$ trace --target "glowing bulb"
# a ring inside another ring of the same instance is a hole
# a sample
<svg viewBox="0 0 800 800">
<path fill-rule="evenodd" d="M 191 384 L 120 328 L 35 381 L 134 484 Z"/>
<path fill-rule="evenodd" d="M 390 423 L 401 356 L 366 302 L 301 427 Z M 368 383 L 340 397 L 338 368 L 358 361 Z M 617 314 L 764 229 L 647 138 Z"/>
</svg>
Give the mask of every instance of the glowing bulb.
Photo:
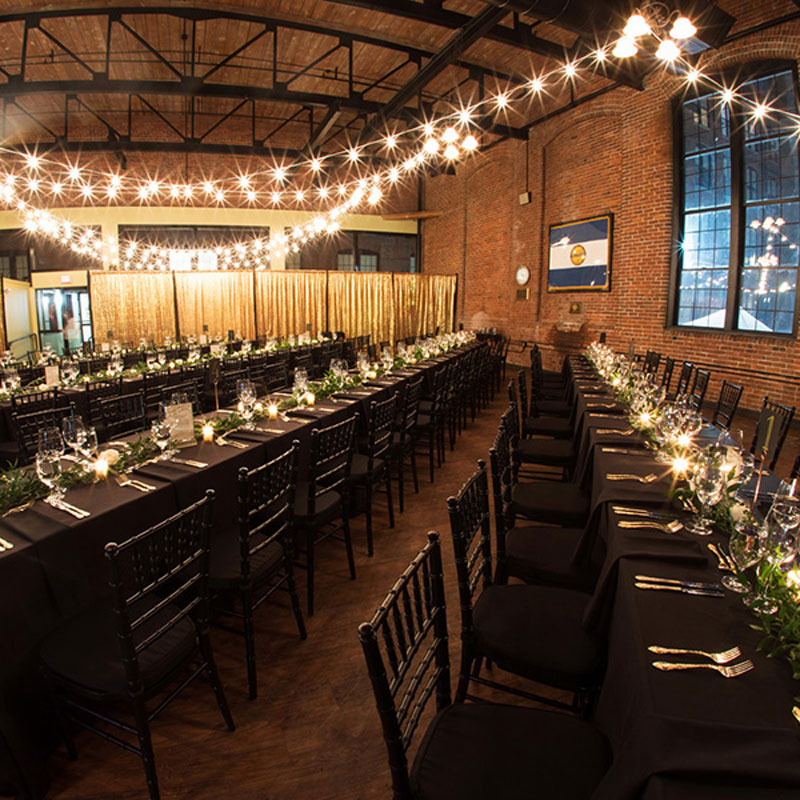
<svg viewBox="0 0 800 800">
<path fill-rule="evenodd" d="M 311 160 L 310 167 L 313 172 L 318 172 L 321 168 L 321 161 L 316 157 Z"/>
<path fill-rule="evenodd" d="M 203 184 L 203 189 L 206 194 L 210 195 L 214 193 L 214 185 L 209 181 L 205 181 Z"/>
<path fill-rule="evenodd" d="M 530 90 L 533 94 L 538 94 L 542 91 L 544 87 L 544 83 L 542 79 L 538 77 L 534 77 L 534 78 L 530 80 L 528 85 Z"/>
<path fill-rule="evenodd" d="M 148 181 L 147 187 L 150 194 L 156 194 L 159 190 L 160 187 L 158 182 L 154 180 Z"/>
<path fill-rule="evenodd" d="M 81 195 L 85 198 L 91 198 L 93 195 L 93 190 L 91 184 L 84 184 L 81 189 Z"/>
<path fill-rule="evenodd" d="M 426 153 L 434 154 L 438 152 L 439 148 L 439 143 L 434 137 L 430 137 L 425 141 L 424 145 L 424 149 Z"/>
<path fill-rule="evenodd" d="M 464 138 L 462 142 L 462 146 L 466 151 L 470 152 L 476 150 L 478 147 L 478 141 L 474 135 L 470 134 Z"/>
<path fill-rule="evenodd" d="M 178 198 L 180 195 L 180 187 L 177 185 L 172 185 L 170 188 L 170 196 L 173 198 Z"/>
<path fill-rule="evenodd" d="M 245 190 L 250 187 L 250 180 L 249 176 L 245 175 L 241 175 L 238 179 L 239 184 L 241 189 Z"/>
<path fill-rule="evenodd" d="M 30 169 L 34 170 L 38 170 L 40 166 L 40 159 L 36 154 L 30 154 L 26 156 L 26 166 Z"/>
<path fill-rule="evenodd" d="M 604 49 L 598 47 L 594 52 L 594 56 L 596 61 L 600 63 L 604 62 L 607 57 Z"/>
<path fill-rule="evenodd" d="M 343 196 L 346 194 L 347 190 L 346 186 L 343 184 L 339 184 L 338 188 L 338 192 L 339 196 Z"/>
<path fill-rule="evenodd" d="M 448 144 L 444 152 L 444 156 L 449 160 L 453 160 L 459 157 L 459 151 L 455 144 Z"/>
<path fill-rule="evenodd" d="M 381 200 L 382 196 L 382 192 L 378 187 L 374 187 L 371 192 L 368 198 L 369 205 L 375 205 Z"/>
<path fill-rule="evenodd" d="M 721 93 L 721 98 L 724 103 L 728 104 L 732 103 L 735 95 L 732 89 L 727 88 Z"/>
<path fill-rule="evenodd" d="M 674 39 L 681 40 L 693 37 L 697 32 L 696 26 L 685 16 L 678 16 L 670 30 L 669 35 Z"/>
<path fill-rule="evenodd" d="M 458 133 L 454 127 L 448 127 L 442 136 L 442 140 L 448 144 L 456 142 L 458 139 Z"/>
<path fill-rule="evenodd" d="M 329 195 L 329 191 L 328 188 L 323 186 L 324 187 L 319 187 L 318 192 L 319 197 L 322 199 L 327 199 Z"/>
<path fill-rule="evenodd" d="M 295 197 L 296 201 L 301 202 L 305 199 L 305 192 L 302 190 L 297 190 L 295 193 Z"/>
<path fill-rule="evenodd" d="M 508 97 L 505 93 L 501 93 L 496 96 L 495 101 L 496 105 L 501 109 L 507 107 L 508 103 Z"/>
<path fill-rule="evenodd" d="M 186 199 L 191 199 L 193 196 L 194 188 L 188 184 L 183 187 L 183 197 Z"/>
<path fill-rule="evenodd" d="M 637 55 L 638 49 L 634 40 L 634 39 L 629 36 L 622 36 L 616 43 L 612 53 L 617 58 L 628 58 Z"/>
<path fill-rule="evenodd" d="M 759 120 L 763 119 L 768 113 L 770 109 L 766 104 L 762 103 L 757 103 L 751 112 L 754 119 Z"/>
<path fill-rule="evenodd" d="M 222 203 L 225 199 L 225 195 L 223 191 L 219 189 L 218 189 L 215 194 L 215 201 L 218 203 Z"/>
<path fill-rule="evenodd" d="M 679 435 L 676 440 L 677 445 L 682 448 L 686 448 L 690 447 L 692 443 L 692 439 L 691 435 L 683 433 Z"/>
<path fill-rule="evenodd" d="M 389 171 L 388 178 L 391 183 L 395 183 L 399 179 L 399 175 L 400 175 L 399 171 L 396 167 L 392 167 Z"/>
<path fill-rule="evenodd" d="M 672 467 L 673 471 L 676 475 L 680 475 L 684 474 L 688 471 L 689 467 L 689 461 L 686 457 L 680 456 L 674 459 L 672 463 Z"/>
<path fill-rule="evenodd" d="M 396 146 L 397 141 L 396 136 L 392 134 L 386 137 L 385 143 L 387 148 L 392 149 Z"/>
<path fill-rule="evenodd" d="M 680 50 L 677 44 L 672 39 L 666 39 L 661 41 L 657 50 L 656 51 L 656 57 L 664 61 L 669 62 L 673 61 L 680 56 Z"/>
<path fill-rule="evenodd" d="M 273 171 L 274 176 L 277 181 L 281 183 L 285 181 L 287 174 L 286 168 L 281 166 L 282 167 L 276 167 Z"/>
<path fill-rule="evenodd" d="M 359 159 L 359 155 L 358 151 L 354 148 L 350 148 L 348 152 L 348 158 L 350 162 L 355 162 Z"/>
<path fill-rule="evenodd" d="M 700 74 L 698 70 L 693 68 L 687 73 L 686 78 L 687 82 L 694 84 L 699 78 Z"/>
<path fill-rule="evenodd" d="M 435 129 L 433 124 L 429 122 L 426 122 L 423 129 L 425 135 L 429 137 L 434 135 Z"/>
<path fill-rule="evenodd" d="M 70 180 L 74 182 L 80 180 L 81 174 L 79 168 L 76 166 L 72 166 L 68 171 L 68 176 Z"/>
<path fill-rule="evenodd" d="M 640 14 L 633 14 L 628 20 L 623 30 L 623 34 L 628 37 L 634 38 L 646 35 L 651 32 L 650 26 L 644 17 Z"/>
<path fill-rule="evenodd" d="M 472 114 L 469 109 L 463 108 L 458 113 L 458 117 L 459 121 L 463 124 L 469 124 L 472 118 Z"/>
<path fill-rule="evenodd" d="M 571 78 L 575 76 L 577 72 L 577 68 L 574 63 L 566 63 L 563 69 L 567 77 Z"/>
<path fill-rule="evenodd" d="M 61 183 L 57 182 L 52 184 L 52 189 L 51 187 L 52 194 L 58 196 L 62 191 L 63 187 Z"/>
<path fill-rule="evenodd" d="M 256 192 L 252 190 L 249 190 L 246 195 L 248 202 L 253 203 L 256 201 Z"/>
</svg>

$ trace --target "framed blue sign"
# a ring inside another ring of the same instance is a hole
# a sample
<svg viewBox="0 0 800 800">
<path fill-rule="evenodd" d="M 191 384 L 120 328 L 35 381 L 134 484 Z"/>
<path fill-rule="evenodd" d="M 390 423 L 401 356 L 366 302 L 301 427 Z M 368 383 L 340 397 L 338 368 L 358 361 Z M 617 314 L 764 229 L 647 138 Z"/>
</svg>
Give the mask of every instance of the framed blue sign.
<svg viewBox="0 0 800 800">
<path fill-rule="evenodd" d="M 551 292 L 580 290 L 587 291 L 609 291 L 611 265 L 613 214 L 549 226 L 549 253 L 547 290 Z"/>
</svg>

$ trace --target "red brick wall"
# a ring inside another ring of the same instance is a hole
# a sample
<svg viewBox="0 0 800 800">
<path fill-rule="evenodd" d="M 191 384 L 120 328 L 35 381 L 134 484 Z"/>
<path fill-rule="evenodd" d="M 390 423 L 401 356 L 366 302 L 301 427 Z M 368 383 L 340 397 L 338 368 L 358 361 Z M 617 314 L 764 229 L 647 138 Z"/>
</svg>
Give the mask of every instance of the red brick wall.
<svg viewBox="0 0 800 800">
<path fill-rule="evenodd" d="M 655 349 L 666 355 L 712 364 L 712 382 L 707 397 L 715 399 L 722 377 L 745 384 L 744 407 L 758 408 L 764 393 L 800 407 L 800 347 L 796 340 L 666 329 L 670 258 L 675 239 L 673 228 L 673 172 L 671 102 L 681 85 L 679 80 L 657 69 L 646 81 L 645 91 L 619 88 L 532 128 L 528 142 L 506 141 L 459 167 L 456 175 L 425 179 L 424 208 L 443 212 L 439 217 L 423 222 L 423 267 L 427 272 L 459 273 L 458 321 L 470 327 L 494 327 L 513 338 L 534 340 L 551 350 L 550 361 L 555 364 L 567 347 L 586 344 L 604 331 L 612 348 L 626 351 L 632 342 L 638 351 Z M 549 225 L 608 212 L 614 213 L 611 293 L 546 293 L 547 233 Z M 709 56 L 702 66 L 708 72 L 757 59 L 800 57 L 800 21 L 794 21 L 732 42 Z M 731 2 L 721 4 L 739 19 L 735 31 L 797 9 L 789 1 L 754 4 Z M 531 268 L 530 300 L 516 300 L 515 270 L 523 264 Z M 794 376 L 792 385 L 740 374 L 743 367 Z M 579 335 L 558 330 L 557 324 L 583 318 L 585 323 Z M 517 196 L 528 188 L 533 202 L 521 207 Z M 567 313 L 571 301 L 582 303 L 582 316 Z M 527 351 L 516 356 L 518 363 L 527 363 Z M 526 143 L 528 163 L 526 187 Z"/>
</svg>

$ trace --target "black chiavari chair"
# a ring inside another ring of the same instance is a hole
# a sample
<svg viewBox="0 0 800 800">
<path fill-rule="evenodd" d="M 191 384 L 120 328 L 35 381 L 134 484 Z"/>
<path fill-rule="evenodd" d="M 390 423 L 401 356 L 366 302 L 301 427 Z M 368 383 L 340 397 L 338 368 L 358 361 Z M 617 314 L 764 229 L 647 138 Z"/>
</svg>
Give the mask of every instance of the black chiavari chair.
<svg viewBox="0 0 800 800">
<path fill-rule="evenodd" d="M 695 372 L 693 383 L 688 395 L 688 405 L 700 414 L 710 379 L 710 372 L 698 368 Z"/>
<path fill-rule="evenodd" d="M 513 693 L 560 708 L 576 711 L 587 709 L 590 696 L 599 685 L 604 667 L 603 643 L 584 629 L 583 618 L 590 594 L 575 590 L 530 584 L 499 585 L 493 584 L 488 483 L 484 461 L 479 461 L 477 471 L 465 483 L 456 496 L 447 500 L 459 587 L 462 628 L 462 658 L 456 700 L 474 699 L 469 694 L 470 682 L 508 691 L 507 686 L 479 675 L 484 658 L 506 671 L 541 683 L 570 691 L 574 695 L 572 705 L 514 688 Z"/>
<path fill-rule="evenodd" d="M 40 649 L 41 662 L 52 689 L 59 719 L 67 718 L 142 758 L 151 800 L 160 798 L 149 724 L 194 678 L 204 675 L 210 683 L 229 731 L 235 729 L 215 664 L 209 638 L 208 553 L 210 517 L 213 494 L 210 490 L 203 499 L 121 544 L 111 542 L 104 547 L 110 573 L 111 603 L 97 603 L 88 611 L 67 622 L 45 640 Z M 148 702 L 166 691 L 179 677 L 182 682 L 149 712 Z M 107 729 L 111 726 L 137 738 L 138 746 Z M 74 744 L 63 723 L 61 727 L 71 756 L 76 757 Z M 131 711 L 135 723 L 122 722 L 115 713 Z M 181 676 L 187 668 L 191 670 L 188 679 Z M 110 705 L 115 715 L 105 709 Z"/>
<path fill-rule="evenodd" d="M 185 402 L 191 403 L 192 409 L 192 413 L 196 416 L 202 413 L 202 407 L 198 390 L 197 385 L 193 380 L 168 386 L 163 388 L 161 394 L 161 402 L 165 404 L 171 404 L 174 398 L 180 398 L 185 395 Z M 178 402 L 184 402 L 179 399 Z"/>
<path fill-rule="evenodd" d="M 122 377 L 112 379 L 92 381 L 86 384 L 86 393 L 90 424 L 97 425 L 102 422 L 100 410 L 100 400 L 117 396 L 122 393 Z"/>
<path fill-rule="evenodd" d="M 730 429 L 733 417 L 738 407 L 743 390 L 743 386 L 731 383 L 726 380 L 723 380 L 714 412 L 711 420 L 712 424 L 725 429 Z"/>
<path fill-rule="evenodd" d="M 245 638 L 249 695 L 251 700 L 257 698 L 257 676 L 253 614 L 278 588 L 288 593 L 301 638 L 306 639 L 306 631 L 293 577 L 293 546 L 294 492 L 297 481 L 297 457 L 299 442 L 295 441 L 289 450 L 255 469 L 240 468 L 238 478 L 238 530 L 225 529 L 211 537 L 210 586 L 215 596 L 213 605 L 217 614 L 241 620 L 242 628 L 219 625 Z M 236 609 L 236 599 L 241 607 Z"/>
<path fill-rule="evenodd" d="M 34 460 L 38 447 L 39 431 L 46 427 L 57 427 L 60 431 L 64 419 L 75 415 L 75 405 L 71 403 L 67 406 L 55 408 L 46 408 L 28 413 L 12 412 L 11 417 L 12 428 L 18 449 L 17 458 L 20 464 L 28 464 Z"/>
<path fill-rule="evenodd" d="M 519 370 L 516 381 L 511 380 L 508 387 L 509 401 L 513 403 L 517 403 L 520 410 L 521 434 L 523 438 L 537 435 L 565 439 L 571 438 L 574 432 L 572 422 L 566 416 L 554 416 L 537 413 L 533 414 L 529 412 L 530 406 L 528 400 L 527 381 L 525 371 Z"/>
<path fill-rule="evenodd" d="M 383 482 L 387 499 L 389 527 L 394 528 L 394 515 L 391 485 L 390 458 L 390 449 L 395 419 L 396 397 L 392 396 L 384 400 L 370 403 L 366 452 L 353 454 L 349 479 L 352 496 L 363 492 L 365 502 L 366 532 L 368 555 L 373 556 L 373 523 L 372 505 L 373 487 Z"/>
<path fill-rule="evenodd" d="M 107 439 L 113 439 L 126 434 L 144 430 L 147 425 L 146 411 L 143 391 L 107 398 L 99 400 L 100 413 L 104 434 Z"/>
<path fill-rule="evenodd" d="M 397 471 L 398 483 L 398 499 L 400 513 L 404 511 L 404 474 L 406 458 L 410 463 L 415 493 L 419 492 L 416 458 L 416 431 L 419 408 L 423 390 L 424 377 L 421 375 L 406 384 L 399 414 L 397 418 L 390 451 L 390 458 Z"/>
<path fill-rule="evenodd" d="M 263 379 L 265 388 L 267 392 L 276 391 L 285 388 L 289 385 L 289 379 L 287 366 L 285 362 L 277 362 L 267 365 L 264 370 Z"/>
<path fill-rule="evenodd" d="M 348 419 L 311 432 L 310 458 L 307 481 L 298 482 L 295 503 L 295 519 L 298 532 L 298 549 L 306 558 L 299 565 L 307 570 L 307 587 L 308 615 L 312 616 L 314 612 L 315 564 L 315 548 L 326 539 L 334 538 L 345 544 L 351 579 L 356 577 L 348 515 L 349 505 L 348 482 L 350 473 L 354 439 L 358 414 Z"/>
<path fill-rule="evenodd" d="M 588 800 L 610 764 L 610 748 L 601 734 L 589 724 L 568 715 L 530 708 L 491 703 L 451 703 L 450 666 L 441 552 L 438 534 L 429 532 L 427 543 L 398 579 L 370 622 L 361 623 L 358 630 L 387 748 L 394 800 L 422 800 L 426 798 L 457 798 L 461 800 L 516 800 L 530 788 L 540 797 Z M 420 721 L 426 717 L 425 707 L 434 696 L 437 713 L 426 728 L 411 768 L 407 759 Z"/>
<path fill-rule="evenodd" d="M 675 393 L 669 397 L 674 400 L 687 393 L 689 388 L 694 368 L 694 364 L 685 360 L 682 364 Z"/>
<path fill-rule="evenodd" d="M 795 412 L 795 407 L 788 407 L 770 400 L 765 396 L 758 418 L 750 450 L 752 454 L 766 465 L 770 470 L 774 470 L 785 440 Z"/>
<path fill-rule="evenodd" d="M 56 408 L 58 396 L 58 389 L 50 389 L 41 391 L 31 392 L 27 392 L 19 394 L 11 395 L 10 399 L 11 413 L 28 414 L 37 411 Z"/>
<path fill-rule="evenodd" d="M 675 360 L 670 357 L 665 357 L 664 370 L 662 376 L 661 385 L 664 389 L 665 392 L 669 393 L 669 391 L 675 364 Z"/>
<path fill-rule="evenodd" d="M 431 484 L 434 479 L 434 455 L 436 455 L 437 466 L 441 466 L 444 456 L 444 440 L 446 424 L 447 397 L 448 393 L 447 384 L 448 373 L 445 367 L 440 367 L 434 372 L 432 392 L 424 411 L 421 403 L 417 421 L 415 441 L 417 445 L 426 445 L 429 464 L 429 477 Z"/>
<path fill-rule="evenodd" d="M 155 372 L 146 371 L 142 373 L 144 398 L 147 419 L 153 419 L 157 416 L 158 405 L 161 401 L 162 390 L 168 386 L 170 382 L 170 378 L 169 369 Z"/>
<path fill-rule="evenodd" d="M 502 417 L 501 424 L 505 425 L 509 436 L 511 450 L 519 465 L 524 464 L 554 467 L 563 470 L 564 477 L 568 477 L 575 465 L 576 455 L 571 440 L 539 437 L 535 438 L 521 439 L 519 434 L 520 428 L 519 418 L 516 404 L 512 403 Z"/>
</svg>

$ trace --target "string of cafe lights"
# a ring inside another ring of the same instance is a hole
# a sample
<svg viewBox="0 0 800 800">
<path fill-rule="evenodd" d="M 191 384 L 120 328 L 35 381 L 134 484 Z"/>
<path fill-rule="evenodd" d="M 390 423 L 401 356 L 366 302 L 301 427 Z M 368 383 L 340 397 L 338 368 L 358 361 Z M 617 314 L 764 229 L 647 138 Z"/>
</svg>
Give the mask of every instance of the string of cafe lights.
<svg viewBox="0 0 800 800">
<path fill-rule="evenodd" d="M 101 235 L 91 226 L 73 224 L 36 205 L 34 201 L 45 196 L 51 201 L 77 195 L 85 203 L 104 198 L 108 204 L 135 201 L 144 205 L 160 205 L 167 201 L 202 207 L 222 207 L 239 201 L 255 207 L 284 207 L 288 196 L 297 206 L 311 201 L 335 204 L 315 215 L 310 221 L 268 239 L 257 237 L 231 245 L 187 251 L 192 257 L 212 256 L 218 267 L 267 269 L 272 252 L 286 256 L 321 235 L 338 231 L 341 217 L 365 205 L 374 207 L 384 198 L 384 191 L 436 162 L 452 164 L 469 156 L 480 148 L 473 121 L 483 113 L 509 113 L 514 103 L 546 94 L 553 83 L 575 81 L 587 64 L 596 68 L 613 57 L 621 61 L 637 54 L 649 39 L 658 44 L 653 55 L 683 78 L 688 85 L 702 86 L 719 96 L 720 104 L 739 104 L 755 122 L 780 116 L 787 117 L 800 137 L 800 115 L 747 95 L 701 71 L 683 56 L 682 43 L 696 34 L 695 25 L 685 16 L 674 14 L 668 34 L 662 18 L 651 26 L 653 8 L 663 4 L 649 3 L 630 17 L 620 37 L 615 41 L 500 92 L 407 129 L 335 153 L 314 156 L 236 176 L 168 184 L 153 177 L 124 176 L 74 164 L 65 164 L 35 153 L 7 152 L 24 160 L 21 168 L 0 174 L 0 202 L 21 212 L 26 230 L 52 238 L 80 254 L 99 262 L 107 256 Z M 285 188 L 290 179 L 304 174 L 314 180 L 326 175 L 329 167 L 337 163 L 361 167 L 371 150 L 380 149 L 392 155 L 412 137 L 419 137 L 406 157 L 351 181 L 290 191 Z M 124 269 L 169 269 L 171 248 L 131 240 L 119 249 L 116 241 L 107 242 L 112 266 Z M 666 32 L 662 36 L 653 27 L 659 27 Z"/>
</svg>

